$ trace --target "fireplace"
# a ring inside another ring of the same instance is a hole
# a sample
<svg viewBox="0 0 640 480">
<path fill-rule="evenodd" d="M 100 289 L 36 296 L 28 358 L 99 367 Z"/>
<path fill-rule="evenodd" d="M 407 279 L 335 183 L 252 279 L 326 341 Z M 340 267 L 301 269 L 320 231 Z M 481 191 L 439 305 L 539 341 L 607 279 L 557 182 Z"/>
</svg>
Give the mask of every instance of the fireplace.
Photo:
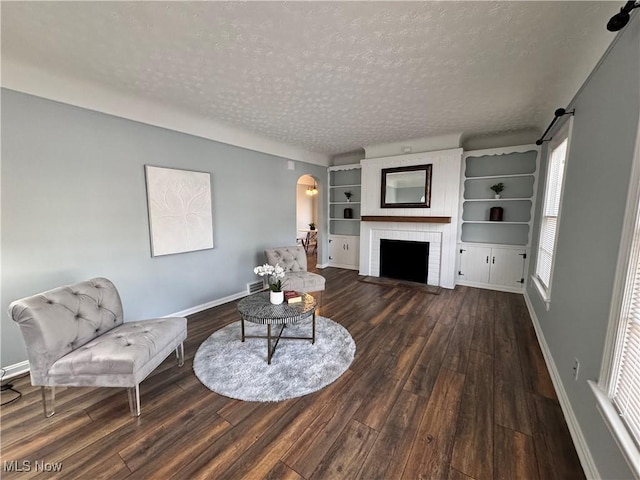
<svg viewBox="0 0 640 480">
<path fill-rule="evenodd" d="M 425 243 L 429 244 L 428 264 L 427 285 L 441 286 L 440 266 L 441 266 L 443 244 L 442 239 L 442 233 L 438 231 L 406 230 L 412 228 L 412 224 L 362 222 L 361 227 L 361 249 L 361 258 L 365 258 L 361 262 L 361 275 L 381 276 L 380 263 L 381 240 L 401 240 L 409 242 Z M 441 228 L 441 225 L 417 224 L 413 228 L 425 228 L 434 229 Z M 381 229 L 371 227 L 383 227 Z"/>
<path fill-rule="evenodd" d="M 385 277 L 422 283 L 427 285 L 429 260 L 429 242 L 386 239 L 380 239 L 380 276 Z"/>
</svg>

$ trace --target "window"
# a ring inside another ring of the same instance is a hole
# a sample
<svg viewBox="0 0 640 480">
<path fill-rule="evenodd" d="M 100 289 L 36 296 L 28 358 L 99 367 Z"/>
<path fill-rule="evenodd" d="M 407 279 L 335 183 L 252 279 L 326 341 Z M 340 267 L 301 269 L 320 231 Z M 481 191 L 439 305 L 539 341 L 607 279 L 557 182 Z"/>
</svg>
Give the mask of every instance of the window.
<svg viewBox="0 0 640 480">
<path fill-rule="evenodd" d="M 543 208 L 541 218 L 541 227 L 539 239 L 535 276 L 536 284 L 546 302 L 550 301 L 551 282 L 555 249 L 564 175 L 569 139 L 568 123 L 555 137 L 549 147 L 549 156 Z"/>
<path fill-rule="evenodd" d="M 611 378 L 610 393 L 613 402 L 622 420 L 630 432 L 637 445 L 640 445 L 640 223 L 637 219 L 635 228 L 630 262 L 625 285 L 621 312 L 618 325 L 618 336 L 614 352 L 613 369 Z"/>
<path fill-rule="evenodd" d="M 637 140 L 635 161 L 631 176 L 624 226 L 615 279 L 609 324 L 599 382 L 589 382 L 597 400 L 598 407 L 633 472 L 640 479 L 640 129 Z"/>
</svg>

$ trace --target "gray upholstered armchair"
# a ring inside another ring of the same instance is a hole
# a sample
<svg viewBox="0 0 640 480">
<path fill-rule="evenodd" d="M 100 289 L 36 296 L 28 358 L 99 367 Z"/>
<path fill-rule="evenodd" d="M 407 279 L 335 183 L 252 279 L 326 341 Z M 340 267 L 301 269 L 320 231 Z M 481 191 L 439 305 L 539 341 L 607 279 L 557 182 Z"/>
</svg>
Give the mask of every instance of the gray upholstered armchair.
<svg viewBox="0 0 640 480">
<path fill-rule="evenodd" d="M 306 293 L 313 292 L 322 292 L 325 288 L 325 279 L 323 276 L 307 271 L 307 258 L 305 249 L 301 246 L 290 246 L 266 249 L 265 254 L 267 258 L 267 262 L 272 265 L 280 264 L 285 270 L 285 289 Z"/>
<path fill-rule="evenodd" d="M 176 351 L 179 367 L 184 364 L 183 342 L 187 335 L 187 323 L 185 318 L 179 317 L 154 319 L 124 323 L 121 299 L 113 283 L 103 277 L 57 288 L 49 291 L 13 302 L 9 307 L 9 314 L 19 325 L 26 344 L 32 385 L 42 387 L 42 397 L 45 417 L 54 415 L 55 386 L 80 386 L 123 387 L 128 389 L 129 402 L 132 415 L 140 416 L 139 385 L 172 351 Z"/>
</svg>

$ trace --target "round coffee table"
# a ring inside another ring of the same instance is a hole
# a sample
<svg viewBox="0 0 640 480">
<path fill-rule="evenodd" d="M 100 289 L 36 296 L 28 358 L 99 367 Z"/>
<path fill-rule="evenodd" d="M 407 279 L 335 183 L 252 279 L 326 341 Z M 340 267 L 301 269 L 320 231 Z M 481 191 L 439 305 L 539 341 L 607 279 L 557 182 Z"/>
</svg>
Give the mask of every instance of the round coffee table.
<svg viewBox="0 0 640 480">
<path fill-rule="evenodd" d="M 311 340 L 311 344 L 315 344 L 315 313 L 317 304 L 313 296 L 306 294 L 302 294 L 302 301 L 290 304 L 285 302 L 279 305 L 274 305 L 270 303 L 268 291 L 248 296 L 239 301 L 237 306 L 241 319 L 242 343 L 247 338 L 267 338 L 267 361 L 269 365 L 280 339 L 287 340 Z M 312 328 L 311 337 L 303 337 L 283 336 L 282 334 L 287 324 L 293 324 L 312 316 Z M 267 336 L 245 335 L 245 321 L 267 326 Z M 281 329 L 275 340 L 275 344 L 271 346 L 272 338 L 271 325 L 281 325 Z"/>
</svg>

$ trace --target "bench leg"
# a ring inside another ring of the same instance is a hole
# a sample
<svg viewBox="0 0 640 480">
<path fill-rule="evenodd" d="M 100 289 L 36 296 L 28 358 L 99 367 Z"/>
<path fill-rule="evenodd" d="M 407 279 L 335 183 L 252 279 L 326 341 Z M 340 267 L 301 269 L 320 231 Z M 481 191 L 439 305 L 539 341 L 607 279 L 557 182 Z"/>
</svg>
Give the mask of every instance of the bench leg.
<svg viewBox="0 0 640 480">
<path fill-rule="evenodd" d="M 140 408 L 140 404 L 139 383 L 134 387 L 127 389 L 129 401 L 129 404 L 132 416 L 136 417 L 140 416 L 141 412 Z"/>
<path fill-rule="evenodd" d="M 44 414 L 45 418 L 48 418 L 54 415 L 55 411 L 55 387 L 48 387 L 42 386 L 41 389 L 42 398 Z"/>
<path fill-rule="evenodd" d="M 175 349 L 178 365 L 181 368 L 184 364 L 184 349 L 183 342 L 181 342 L 181 344 Z"/>
</svg>

